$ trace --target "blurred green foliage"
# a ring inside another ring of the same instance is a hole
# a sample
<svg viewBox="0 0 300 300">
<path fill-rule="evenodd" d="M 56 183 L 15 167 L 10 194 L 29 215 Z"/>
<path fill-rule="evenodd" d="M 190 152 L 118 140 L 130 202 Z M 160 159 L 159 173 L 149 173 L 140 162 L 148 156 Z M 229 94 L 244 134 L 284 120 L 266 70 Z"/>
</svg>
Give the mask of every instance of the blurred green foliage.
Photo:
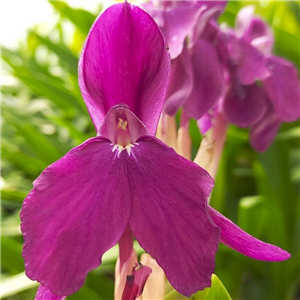
<svg viewBox="0 0 300 300">
<path fill-rule="evenodd" d="M 71 8 L 65 2 L 51 1 L 51 5 L 60 17 L 49 32 L 40 32 L 38 26 L 29 31 L 27 40 L 22 42 L 16 50 L 2 48 L 3 70 L 14 77 L 13 84 L 2 86 L 2 195 L 1 210 L 2 214 L 1 261 L 2 280 L 6 288 L 6 299 L 33 299 L 38 285 L 26 279 L 21 255 L 22 239 L 19 227 L 19 214 L 23 200 L 32 187 L 32 182 L 46 166 L 58 159 L 73 147 L 95 135 L 94 128 L 87 112 L 78 87 L 77 78 L 77 64 L 81 49 L 89 29 L 97 15 L 101 10 L 101 5 L 93 14 L 84 10 Z M 299 122 L 284 124 L 276 140 L 267 152 L 260 154 L 253 152 L 248 143 L 248 131 L 231 126 L 229 132 L 212 197 L 212 205 L 251 234 L 267 242 L 275 244 L 289 251 L 293 255 L 289 261 L 274 263 L 254 261 L 220 244 L 215 272 L 225 285 L 233 299 L 296 299 L 300 297 L 299 274 L 299 231 L 300 136 Z M 234 18 L 241 7 L 251 4 L 255 5 L 257 13 L 267 20 L 273 28 L 276 38 L 275 53 L 292 61 L 299 69 L 299 37 L 300 7 L 298 2 L 230 1 L 220 20 L 234 27 Z M 114 248 L 108 253 L 101 266 L 88 275 L 85 286 L 77 293 L 67 299 L 112 299 L 114 266 L 118 251 Z M 194 122 L 190 127 L 194 148 L 199 146 L 201 136 Z"/>
</svg>

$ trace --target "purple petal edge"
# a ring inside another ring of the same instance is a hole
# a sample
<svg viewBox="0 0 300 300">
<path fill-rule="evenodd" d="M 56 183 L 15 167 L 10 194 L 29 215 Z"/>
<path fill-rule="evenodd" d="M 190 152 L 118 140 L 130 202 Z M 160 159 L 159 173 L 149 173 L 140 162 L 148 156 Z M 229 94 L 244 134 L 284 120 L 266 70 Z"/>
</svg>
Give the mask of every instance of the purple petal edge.
<svg viewBox="0 0 300 300">
<path fill-rule="evenodd" d="M 37 291 L 37 293 L 35 299 L 36 300 L 63 300 L 67 297 L 65 296 L 58 296 L 52 293 L 49 288 L 42 285 L 40 285 Z"/>
<path fill-rule="evenodd" d="M 215 224 L 221 228 L 221 234 L 220 241 L 224 244 L 233 249 L 245 255 L 254 259 L 265 261 L 280 261 L 287 260 L 291 255 L 286 251 L 274 245 L 263 242 L 257 239 L 245 232 L 235 224 L 231 221 L 215 210 L 211 207 L 209 207 L 210 216 Z"/>
<path fill-rule="evenodd" d="M 130 109 L 145 125 L 151 134 L 155 134 L 156 129 L 164 101 L 170 69 L 170 57 L 163 36 L 152 18 L 145 11 L 126 2 L 113 5 L 103 12 L 95 22 L 86 40 L 79 62 L 79 84 L 82 95 L 97 132 L 110 108 L 118 104 L 128 105 Z"/>
</svg>

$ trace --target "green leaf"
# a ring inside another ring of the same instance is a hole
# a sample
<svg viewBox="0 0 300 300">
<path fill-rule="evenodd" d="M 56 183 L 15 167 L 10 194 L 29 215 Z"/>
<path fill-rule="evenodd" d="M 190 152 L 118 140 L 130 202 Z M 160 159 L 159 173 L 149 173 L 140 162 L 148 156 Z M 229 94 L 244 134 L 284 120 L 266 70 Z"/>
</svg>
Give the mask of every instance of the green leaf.
<svg viewBox="0 0 300 300">
<path fill-rule="evenodd" d="M 250 234 L 254 236 L 259 236 L 259 235 L 264 224 L 265 198 L 261 196 L 251 196 L 247 197 L 243 197 L 239 202 L 238 213 L 238 226 Z"/>
<path fill-rule="evenodd" d="M 178 292 L 174 289 L 173 289 L 164 296 L 164 300 L 182 300 L 186 299 L 201 300 L 231 300 L 231 298 L 229 294 L 219 278 L 214 274 L 213 273 L 211 280 L 211 287 L 197 292 L 191 297 L 190 298 L 183 295 Z"/>
<path fill-rule="evenodd" d="M 192 299 L 190 298 L 189 298 L 181 294 L 175 290 L 174 289 L 168 293 L 164 296 L 164 300 L 181 300 Z"/>
<path fill-rule="evenodd" d="M 1 240 L 1 261 L 2 267 L 3 267 L 8 270 L 11 274 L 16 274 L 23 270 L 24 270 L 24 263 L 22 257 L 21 258 L 22 245 L 13 239 L 2 235 Z"/>
<path fill-rule="evenodd" d="M 300 135 L 300 126 L 298 126 L 283 132 L 281 132 L 276 136 L 276 140 L 283 140 L 294 139 L 298 139 L 299 141 Z"/>
<path fill-rule="evenodd" d="M 229 294 L 219 278 L 214 274 L 212 276 L 212 283 L 210 288 L 207 288 L 194 294 L 192 298 L 195 300 L 231 300 L 231 298 Z"/>
<path fill-rule="evenodd" d="M 26 120 L 18 118 L 17 116 L 13 116 L 10 112 L 6 111 L 7 116 L 9 116 L 7 119 L 11 124 L 15 126 L 21 135 L 25 138 L 27 143 L 38 158 L 45 162 L 49 164 L 61 157 L 63 153 L 57 150 L 57 149 L 49 139 L 42 134 L 32 125 Z"/>
<path fill-rule="evenodd" d="M 81 289 L 74 294 L 68 297 L 68 299 L 73 300 L 96 300 L 94 299 L 100 300 L 104 299 L 100 297 L 98 293 L 86 285 L 84 285 Z"/>
<path fill-rule="evenodd" d="M 287 1 L 287 5 L 289 6 L 295 17 L 299 25 L 300 25 L 300 3 L 295 1 Z"/>
<path fill-rule="evenodd" d="M 3 59 L 13 70 L 12 74 L 28 87 L 32 93 L 50 100 L 67 116 L 74 116 L 79 112 L 86 114 L 86 108 L 79 91 L 77 84 L 74 86 L 72 81 L 67 74 L 62 76 L 68 76 L 64 79 L 51 75 L 48 69 L 50 67 L 38 63 L 33 56 L 26 57 L 21 53 L 12 51 L 2 47 L 2 55 Z"/>
<path fill-rule="evenodd" d="M 22 203 L 23 199 L 27 196 L 28 192 L 27 190 L 20 190 L 22 189 L 17 190 L 9 188 L 2 188 L 1 191 L 1 200 L 6 199 L 4 200 L 8 200 L 11 202 L 20 203 L 18 204 Z"/>
<path fill-rule="evenodd" d="M 49 1 L 50 4 L 64 17 L 71 21 L 78 29 L 82 31 L 83 34 L 87 35 L 92 25 L 95 20 L 96 16 L 89 12 L 81 9 L 74 9 L 68 6 L 65 2 L 59 1 Z"/>
<path fill-rule="evenodd" d="M 61 43 L 62 44 L 53 43 L 49 38 L 45 37 L 43 37 L 32 31 L 31 30 L 30 35 L 38 40 L 38 42 L 46 46 L 49 50 L 53 52 L 57 55 L 61 62 L 61 65 L 65 66 L 64 65 L 68 67 L 68 69 L 71 73 L 77 77 L 78 59 L 72 52 L 72 51 L 63 44 Z"/>
</svg>

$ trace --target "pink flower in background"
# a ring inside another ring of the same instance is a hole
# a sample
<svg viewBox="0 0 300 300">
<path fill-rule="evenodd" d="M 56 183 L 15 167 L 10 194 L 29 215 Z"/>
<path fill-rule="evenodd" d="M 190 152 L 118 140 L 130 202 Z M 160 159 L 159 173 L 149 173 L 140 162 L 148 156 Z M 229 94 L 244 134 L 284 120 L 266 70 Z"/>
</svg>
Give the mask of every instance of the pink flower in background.
<svg viewBox="0 0 300 300">
<path fill-rule="evenodd" d="M 291 122 L 297 120 L 300 116 L 300 104 L 299 83 L 296 68 L 289 62 L 272 54 L 274 39 L 271 29 L 264 21 L 253 15 L 255 9 L 250 6 L 240 10 L 236 20 L 236 28 L 220 28 L 216 21 L 226 5 L 226 1 L 151 1 L 143 6 L 154 18 L 161 29 L 165 37 L 170 50 L 172 61 L 171 73 L 164 106 L 164 112 L 169 115 L 174 115 L 181 107 L 188 117 L 197 119 L 200 130 L 204 134 L 209 130 L 219 112 L 223 114 L 227 122 L 232 123 L 240 127 L 250 127 L 250 142 L 253 148 L 258 151 L 265 151 L 273 141 L 282 122 Z"/>
<path fill-rule="evenodd" d="M 291 122 L 297 120 L 300 116 L 300 91 L 296 68 L 289 62 L 281 58 L 272 55 L 272 51 L 274 40 L 271 30 L 265 22 L 257 17 L 253 16 L 254 9 L 252 6 L 241 9 L 237 17 L 235 31 L 227 30 L 219 33 L 218 39 L 219 45 L 219 54 L 228 73 L 229 79 L 229 90 L 226 95 L 223 105 L 223 109 L 224 115 L 228 122 L 233 123 L 240 127 L 250 127 L 250 142 L 253 148 L 258 151 L 265 151 L 271 144 L 279 128 L 281 122 Z"/>
<path fill-rule="evenodd" d="M 215 49 L 213 45 L 216 33 L 216 20 L 223 10 L 228 1 L 172 1 L 162 2 L 152 1 L 142 6 L 157 22 L 160 27 L 169 47 L 172 61 L 171 74 L 164 107 L 164 112 L 170 115 L 175 115 L 181 106 L 189 117 L 198 119 L 214 106 L 221 97 L 224 91 L 224 80 L 220 63 Z"/>
</svg>

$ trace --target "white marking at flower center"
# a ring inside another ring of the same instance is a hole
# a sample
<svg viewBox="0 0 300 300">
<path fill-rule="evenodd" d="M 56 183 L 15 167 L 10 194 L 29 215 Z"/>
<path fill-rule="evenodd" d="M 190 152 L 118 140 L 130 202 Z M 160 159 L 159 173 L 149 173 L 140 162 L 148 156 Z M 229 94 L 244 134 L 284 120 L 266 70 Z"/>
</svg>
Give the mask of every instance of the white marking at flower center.
<svg viewBox="0 0 300 300">
<path fill-rule="evenodd" d="M 119 158 L 121 152 L 124 150 L 126 150 L 129 156 L 131 155 L 131 148 L 132 148 L 136 145 L 140 145 L 137 143 L 133 143 L 135 144 L 129 144 L 124 147 L 124 146 L 117 144 L 110 144 L 113 145 L 112 152 L 115 152 L 117 149 L 118 153 L 117 154 Z"/>
</svg>

